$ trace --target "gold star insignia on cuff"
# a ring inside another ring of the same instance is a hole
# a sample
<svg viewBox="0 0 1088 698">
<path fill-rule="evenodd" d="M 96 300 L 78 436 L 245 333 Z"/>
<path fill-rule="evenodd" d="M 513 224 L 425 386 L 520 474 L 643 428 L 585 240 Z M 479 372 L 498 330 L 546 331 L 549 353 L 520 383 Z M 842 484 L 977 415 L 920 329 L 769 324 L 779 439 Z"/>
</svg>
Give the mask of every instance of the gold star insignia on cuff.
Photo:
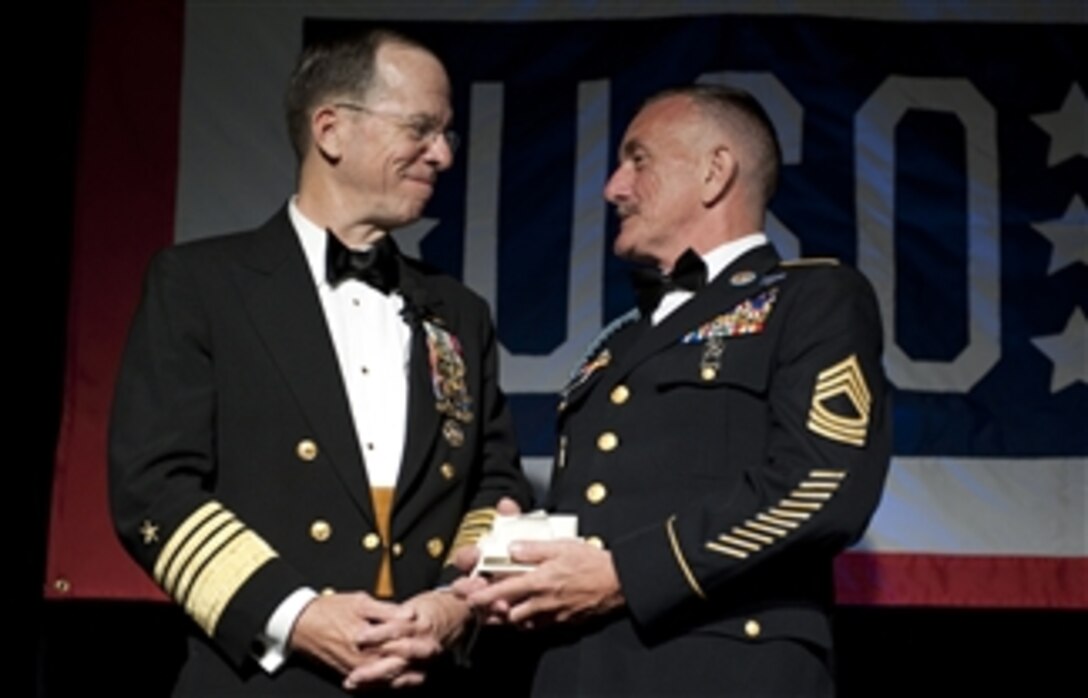
<svg viewBox="0 0 1088 698">
<path fill-rule="evenodd" d="M 149 520 L 145 520 L 140 527 L 139 532 L 145 545 L 150 545 L 159 541 L 159 526 L 153 523 Z"/>
</svg>

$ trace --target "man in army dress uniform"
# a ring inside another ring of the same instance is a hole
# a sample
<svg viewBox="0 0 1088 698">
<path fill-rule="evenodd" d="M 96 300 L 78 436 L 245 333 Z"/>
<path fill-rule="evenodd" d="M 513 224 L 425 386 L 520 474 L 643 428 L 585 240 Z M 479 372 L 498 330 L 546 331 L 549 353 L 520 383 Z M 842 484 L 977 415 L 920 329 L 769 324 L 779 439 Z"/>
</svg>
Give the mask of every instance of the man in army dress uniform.
<svg viewBox="0 0 1088 698">
<path fill-rule="evenodd" d="M 890 458 L 889 397 L 881 367 L 881 323 L 873 292 L 863 276 L 831 260 L 781 261 L 763 233 L 765 210 L 776 185 L 780 156 L 774 129 L 761 106 L 744 91 L 724 87 L 691 86 L 660 93 L 646 103 L 624 134 L 618 166 L 604 190 L 622 222 L 613 250 L 622 257 L 651 264 L 659 274 L 640 285 L 640 308 L 609 327 L 561 395 L 557 451 L 547 508 L 578 515 L 581 540 L 516 543 L 513 558 L 538 565 L 534 571 L 491 581 L 464 580 L 455 587 L 495 619 L 533 629 L 543 649 L 533 682 L 534 695 L 824 696 L 833 694 L 830 611 L 833 601 L 832 559 L 861 536 L 877 504 Z"/>
<path fill-rule="evenodd" d="M 529 491 L 519 469 L 510 416 L 498 387 L 494 332 L 485 303 L 459 283 L 399 254 L 388 232 L 418 219 L 440 172 L 450 167 L 455 145 L 447 75 L 427 49 L 399 35 L 379 31 L 307 48 L 292 77 L 287 97 L 288 124 L 300 165 L 297 195 L 260 229 L 165 250 L 153 261 L 122 362 L 110 432 L 110 493 L 115 526 L 128 552 L 196 622 L 175 695 L 342 696 L 344 688 L 417 685 L 433 665 L 419 665 L 455 641 L 470 614 L 466 603 L 438 587 L 457 573 L 443 561 L 485 531 L 502 497 L 526 504 Z"/>
</svg>

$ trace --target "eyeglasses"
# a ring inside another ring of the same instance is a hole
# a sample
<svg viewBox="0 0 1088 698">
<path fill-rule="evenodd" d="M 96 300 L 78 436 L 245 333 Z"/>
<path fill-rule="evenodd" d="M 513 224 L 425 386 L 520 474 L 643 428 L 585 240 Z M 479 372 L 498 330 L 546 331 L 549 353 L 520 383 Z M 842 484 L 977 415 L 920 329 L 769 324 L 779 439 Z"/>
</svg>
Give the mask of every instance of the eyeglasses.
<svg viewBox="0 0 1088 698">
<path fill-rule="evenodd" d="M 422 114 L 416 115 L 406 115 L 372 109 L 360 104 L 347 102 L 339 102 L 332 105 L 336 107 L 366 113 L 379 118 L 384 118 L 394 122 L 407 131 L 412 140 L 420 144 L 433 145 L 440 137 L 444 138 L 451 153 L 455 153 L 461 141 L 460 136 L 453 130 L 444 128 L 436 117 Z"/>
</svg>

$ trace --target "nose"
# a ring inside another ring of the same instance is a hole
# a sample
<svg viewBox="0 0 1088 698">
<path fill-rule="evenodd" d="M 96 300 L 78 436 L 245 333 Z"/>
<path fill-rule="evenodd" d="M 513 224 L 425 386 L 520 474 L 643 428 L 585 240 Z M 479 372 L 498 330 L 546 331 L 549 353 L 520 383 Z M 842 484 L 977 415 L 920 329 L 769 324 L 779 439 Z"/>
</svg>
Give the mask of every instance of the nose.
<svg viewBox="0 0 1088 698">
<path fill-rule="evenodd" d="M 613 204 L 617 204 L 627 199 L 630 187 L 630 178 L 627 173 L 625 167 L 622 163 L 614 171 L 610 177 L 604 189 L 604 198 L 609 202 Z"/>
<path fill-rule="evenodd" d="M 443 171 L 447 169 L 452 165 L 453 159 L 454 145 L 445 132 L 439 132 L 431 141 L 425 154 L 427 161 L 433 165 L 437 171 Z"/>
</svg>

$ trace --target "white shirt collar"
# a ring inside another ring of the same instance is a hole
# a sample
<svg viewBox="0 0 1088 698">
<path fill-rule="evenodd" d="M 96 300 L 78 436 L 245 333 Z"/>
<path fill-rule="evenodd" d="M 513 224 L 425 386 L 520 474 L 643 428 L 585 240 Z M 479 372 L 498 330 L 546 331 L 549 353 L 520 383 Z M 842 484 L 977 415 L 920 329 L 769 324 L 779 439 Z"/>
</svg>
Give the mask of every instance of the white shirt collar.
<svg viewBox="0 0 1088 698">
<path fill-rule="evenodd" d="M 301 245 L 316 286 L 327 285 L 325 274 L 325 259 L 328 233 L 323 229 L 304 215 L 299 209 L 296 202 L 296 197 L 291 197 L 288 206 L 288 214 Z"/>
<path fill-rule="evenodd" d="M 701 256 L 707 268 L 707 283 L 711 282 L 726 268 L 750 250 L 768 243 L 768 237 L 763 232 L 756 232 L 720 245 Z"/>
</svg>

